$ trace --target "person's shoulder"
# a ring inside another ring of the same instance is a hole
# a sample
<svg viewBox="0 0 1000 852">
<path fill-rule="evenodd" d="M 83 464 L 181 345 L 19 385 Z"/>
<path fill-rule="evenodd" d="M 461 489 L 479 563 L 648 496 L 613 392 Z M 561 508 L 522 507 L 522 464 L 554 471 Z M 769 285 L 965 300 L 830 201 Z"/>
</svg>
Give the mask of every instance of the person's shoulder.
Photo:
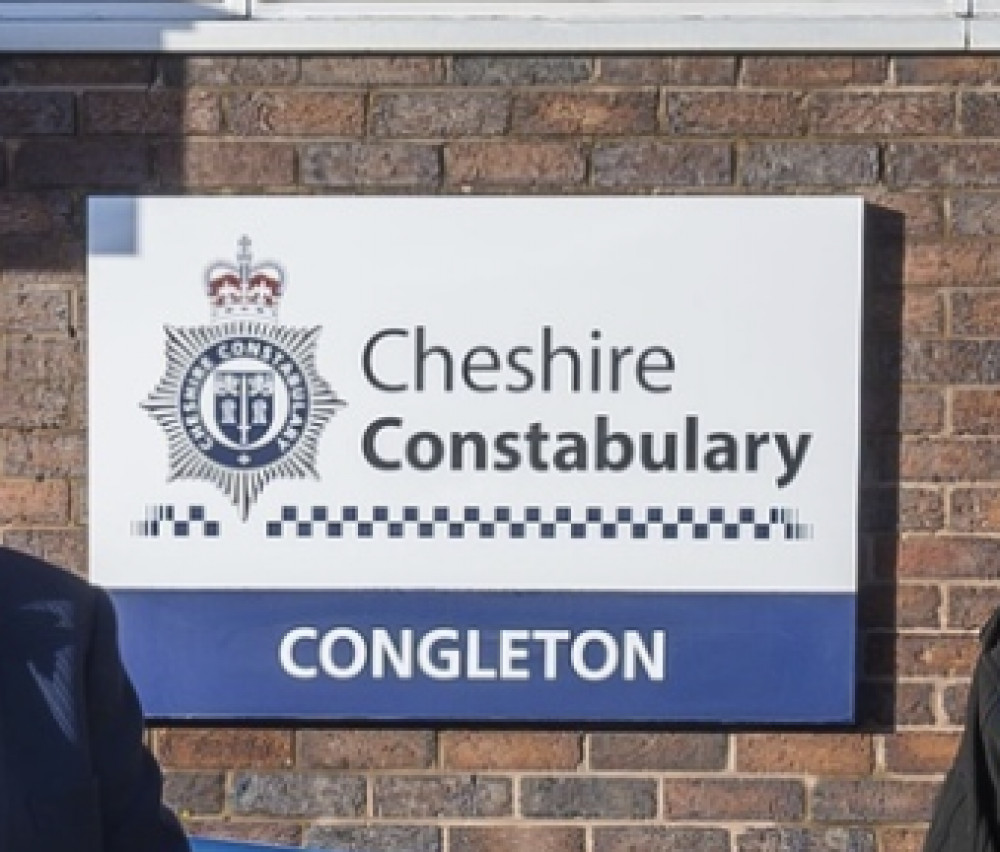
<svg viewBox="0 0 1000 852">
<path fill-rule="evenodd" d="M 6 547 L 0 546 L 0 588 L 6 598 L 26 596 L 31 598 L 42 597 L 50 597 L 76 599 L 92 599 L 95 595 L 97 590 L 85 580 L 68 571 L 35 556 Z"/>
</svg>

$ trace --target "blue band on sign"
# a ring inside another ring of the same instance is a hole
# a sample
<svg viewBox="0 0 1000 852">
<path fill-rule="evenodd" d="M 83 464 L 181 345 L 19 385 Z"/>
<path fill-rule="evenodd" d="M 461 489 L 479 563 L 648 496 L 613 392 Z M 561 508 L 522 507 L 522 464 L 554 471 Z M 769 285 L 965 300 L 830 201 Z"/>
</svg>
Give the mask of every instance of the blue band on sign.
<svg viewBox="0 0 1000 852">
<path fill-rule="evenodd" d="M 358 591 L 117 591 L 113 593 L 120 620 L 123 652 L 147 714 L 154 718 L 358 719 L 613 722 L 845 723 L 853 719 L 856 598 L 852 594 Z"/>
</svg>

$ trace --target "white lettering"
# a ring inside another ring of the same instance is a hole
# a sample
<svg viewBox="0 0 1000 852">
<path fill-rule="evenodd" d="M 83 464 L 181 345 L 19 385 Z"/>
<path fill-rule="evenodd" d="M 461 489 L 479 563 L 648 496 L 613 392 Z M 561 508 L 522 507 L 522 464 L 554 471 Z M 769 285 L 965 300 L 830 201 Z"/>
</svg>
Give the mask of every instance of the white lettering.
<svg viewBox="0 0 1000 852">
<path fill-rule="evenodd" d="M 619 649 L 616 640 L 606 632 L 598 630 L 588 630 L 576 637 L 572 644 L 571 656 L 573 670 L 581 678 L 588 681 L 598 681 L 608 679 L 614 672 L 618 665 L 619 659 Z M 602 646 L 604 657 L 603 664 L 597 668 L 591 668 L 587 659 L 587 646 L 595 643 Z"/>
<path fill-rule="evenodd" d="M 534 630 L 532 634 L 532 638 L 543 643 L 544 654 L 543 658 L 544 664 L 543 675 L 545 680 L 549 681 L 557 679 L 558 649 L 558 644 L 569 642 L 571 634 L 566 630 Z"/>
<path fill-rule="evenodd" d="M 528 680 L 530 676 L 530 670 L 520 667 L 515 664 L 521 663 L 529 658 L 529 649 L 522 644 L 514 644 L 528 642 L 531 634 L 524 630 L 513 630 L 509 631 L 502 631 L 500 649 L 500 680 Z"/>
<path fill-rule="evenodd" d="M 430 631 L 421 638 L 418 647 L 418 663 L 421 671 L 430 677 L 437 680 L 454 680 L 460 676 L 461 661 L 459 649 L 453 646 L 436 649 L 438 644 L 445 641 L 454 643 L 458 641 L 459 635 L 457 630 L 444 628 L 439 628 Z"/>
<path fill-rule="evenodd" d="M 636 680 L 636 662 L 640 664 L 649 680 L 656 681 L 664 681 L 666 674 L 666 661 L 665 657 L 666 639 L 665 630 L 652 630 L 652 649 L 648 648 L 643 640 L 643 636 L 636 631 L 630 630 L 624 633 L 624 647 L 623 676 L 626 681 Z"/>
<path fill-rule="evenodd" d="M 393 639 L 388 630 L 384 628 L 375 628 L 372 634 L 372 676 L 376 679 L 384 679 L 386 672 L 385 664 L 388 660 L 396 676 L 402 679 L 411 679 L 413 675 L 413 630 L 409 628 L 401 629 L 398 644 L 393 644 Z"/>
<path fill-rule="evenodd" d="M 335 679 L 350 679 L 355 677 L 363 671 L 367 662 L 367 647 L 364 638 L 356 631 L 350 628 L 337 628 L 324 634 L 320 642 L 319 651 L 319 657 L 320 665 L 325 673 Z M 342 667 L 336 662 L 334 650 L 336 644 L 343 639 L 350 647 L 351 651 L 351 657 L 348 665 Z"/>
<path fill-rule="evenodd" d="M 316 640 L 318 636 L 318 630 L 313 627 L 303 626 L 292 629 L 283 636 L 279 649 L 279 658 L 282 669 L 290 676 L 299 679 L 312 679 L 318 676 L 318 670 L 316 666 L 303 666 L 298 663 L 295 657 L 295 647 L 301 640 Z"/>
</svg>

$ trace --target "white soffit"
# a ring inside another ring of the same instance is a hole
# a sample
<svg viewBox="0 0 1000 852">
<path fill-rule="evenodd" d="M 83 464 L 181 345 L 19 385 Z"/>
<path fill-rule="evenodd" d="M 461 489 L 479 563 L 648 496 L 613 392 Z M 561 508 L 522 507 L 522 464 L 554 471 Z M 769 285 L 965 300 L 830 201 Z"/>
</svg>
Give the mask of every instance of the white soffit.
<svg viewBox="0 0 1000 852">
<path fill-rule="evenodd" d="M 975 21 L 970 0 L 773 0 L 764 3 L 733 0 L 659 0 L 574 2 L 570 0 L 489 2 L 380 0 L 376 2 L 265 0 L 119 0 L 91 3 L 80 0 L 17 2 L 0 1 L 0 51 L 138 51 L 190 52 L 299 51 L 648 50 L 949 51 L 968 49 L 970 25 L 984 40 L 995 24 Z M 985 13 L 1000 13 L 1000 0 L 979 0 Z"/>
</svg>

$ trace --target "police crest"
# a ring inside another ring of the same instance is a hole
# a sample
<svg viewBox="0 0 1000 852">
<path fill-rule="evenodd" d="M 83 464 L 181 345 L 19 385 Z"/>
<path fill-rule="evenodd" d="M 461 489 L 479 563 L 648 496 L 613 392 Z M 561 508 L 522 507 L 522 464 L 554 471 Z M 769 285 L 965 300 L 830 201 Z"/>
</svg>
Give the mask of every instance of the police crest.
<svg viewBox="0 0 1000 852">
<path fill-rule="evenodd" d="M 193 327 L 166 327 L 166 372 L 142 406 L 164 428 L 169 444 L 169 479 L 202 479 L 213 483 L 229 497 L 244 521 L 266 484 L 276 479 L 319 478 L 314 465 L 321 431 L 337 409 L 345 404 L 317 372 L 314 355 L 321 327 L 291 328 L 277 325 L 279 307 L 287 287 L 282 269 L 274 263 L 253 264 L 249 237 L 241 238 L 236 264 L 217 262 L 206 273 L 205 287 L 212 324 Z"/>
</svg>

